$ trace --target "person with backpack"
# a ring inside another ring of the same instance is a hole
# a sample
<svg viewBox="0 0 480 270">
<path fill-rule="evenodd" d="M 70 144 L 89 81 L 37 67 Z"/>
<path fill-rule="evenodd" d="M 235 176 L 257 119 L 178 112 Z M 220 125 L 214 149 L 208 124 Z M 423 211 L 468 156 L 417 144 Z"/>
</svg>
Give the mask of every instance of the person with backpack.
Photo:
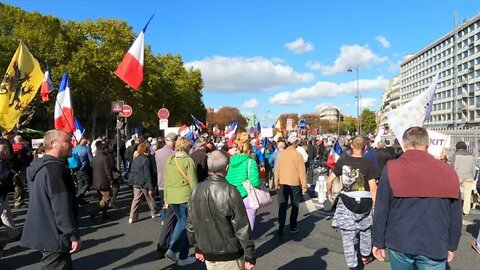
<svg viewBox="0 0 480 270">
<path fill-rule="evenodd" d="M 92 159 L 92 154 L 90 148 L 87 146 L 88 140 L 87 138 L 81 138 L 80 143 L 74 148 L 72 152 L 72 156 L 78 156 L 78 161 L 80 161 L 80 166 L 75 174 L 78 186 L 77 195 L 77 199 L 79 204 L 83 205 L 87 204 L 84 198 L 90 187 L 92 182 L 92 171 L 90 163 Z"/>
</svg>

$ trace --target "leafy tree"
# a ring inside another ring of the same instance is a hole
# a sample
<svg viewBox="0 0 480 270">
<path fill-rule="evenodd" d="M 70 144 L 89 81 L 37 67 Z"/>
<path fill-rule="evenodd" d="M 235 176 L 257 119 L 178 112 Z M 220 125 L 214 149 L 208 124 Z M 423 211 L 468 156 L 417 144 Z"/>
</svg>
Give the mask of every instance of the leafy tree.
<svg viewBox="0 0 480 270">
<path fill-rule="evenodd" d="M 229 124 L 234 121 L 239 121 L 237 128 L 237 131 L 241 131 L 245 130 L 247 123 L 245 118 L 236 107 L 221 107 L 217 112 L 210 111 L 207 116 L 207 120 L 210 126 L 218 125 L 219 129 L 223 130 Z"/>
<path fill-rule="evenodd" d="M 377 126 L 376 119 L 376 113 L 368 109 L 364 109 L 366 110 L 363 110 L 360 116 L 361 121 L 360 126 L 361 124 L 361 133 L 364 134 L 374 134 Z"/>
<path fill-rule="evenodd" d="M 171 111 L 170 125 L 191 124 L 191 113 L 200 120 L 205 120 L 206 114 L 202 98 L 203 81 L 199 70 L 186 69 L 180 55 L 154 55 L 149 46 L 145 46 L 144 69 L 144 78 L 141 88 L 136 93 L 119 79 L 113 73 L 137 35 L 125 21 L 108 19 L 104 20 L 78 22 L 64 21 L 52 16 L 45 16 L 38 13 L 29 13 L 17 8 L 0 3 L 0 66 L 0 72 L 4 73 L 15 51 L 19 39 L 23 39 L 32 53 L 44 68 L 49 64 L 53 81 L 58 83 L 65 71 L 69 71 L 73 105 L 75 115 L 92 136 L 114 131 L 115 117 L 110 111 L 111 101 L 122 100 L 133 107 L 133 114 L 128 121 L 130 126 L 141 127 L 151 132 L 158 131 L 158 118 L 156 114 L 159 108 L 166 107 Z M 31 127 L 45 130 L 53 127 L 53 114 L 55 99 L 55 92 L 48 103 L 41 103 L 40 98 L 34 100 L 23 117 L 23 126 L 32 120 Z"/>
<path fill-rule="evenodd" d="M 342 122 L 340 124 L 340 133 L 341 135 L 354 134 L 357 130 L 357 119 L 351 116 L 346 116 Z"/>
</svg>

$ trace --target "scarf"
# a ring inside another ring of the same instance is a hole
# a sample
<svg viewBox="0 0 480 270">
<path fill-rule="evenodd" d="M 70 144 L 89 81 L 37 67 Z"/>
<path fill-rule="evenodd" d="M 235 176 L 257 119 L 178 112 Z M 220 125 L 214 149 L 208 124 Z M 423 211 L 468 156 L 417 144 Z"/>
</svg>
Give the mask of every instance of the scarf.
<svg viewBox="0 0 480 270">
<path fill-rule="evenodd" d="M 388 170 L 388 176 L 394 197 L 407 198 L 444 198 L 459 199 L 459 183 L 457 175 L 453 169 L 448 164 L 436 159 L 426 151 L 414 150 L 407 150 L 400 158 L 387 162 Z"/>
</svg>

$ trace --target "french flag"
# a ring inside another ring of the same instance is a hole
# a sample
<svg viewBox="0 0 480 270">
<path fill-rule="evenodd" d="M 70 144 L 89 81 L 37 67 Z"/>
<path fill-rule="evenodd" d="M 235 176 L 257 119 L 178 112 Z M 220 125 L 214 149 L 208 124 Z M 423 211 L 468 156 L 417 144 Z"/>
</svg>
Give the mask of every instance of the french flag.
<svg viewBox="0 0 480 270">
<path fill-rule="evenodd" d="M 136 92 L 142 83 L 143 79 L 144 51 L 144 35 L 148 26 L 148 25 L 153 17 L 153 15 L 149 20 L 128 51 L 114 73 L 123 81 L 132 88 L 133 88 Z"/>
<path fill-rule="evenodd" d="M 232 122 L 231 122 L 225 131 L 225 136 L 228 138 L 232 138 L 236 132 L 238 124 L 238 121 L 234 121 Z"/>
<path fill-rule="evenodd" d="M 203 132 L 201 131 L 206 128 L 205 124 L 204 124 L 193 116 L 192 114 L 191 116 L 193 120 L 193 122 L 195 126 L 199 132 Z"/>
<path fill-rule="evenodd" d="M 77 142 L 79 142 L 85 131 L 85 129 L 80 123 L 77 118 L 74 118 L 75 130 L 73 134 Z"/>
<path fill-rule="evenodd" d="M 63 130 L 70 134 L 72 134 L 75 130 L 74 117 L 73 110 L 71 102 L 71 98 L 70 89 L 68 78 L 68 74 L 69 73 L 65 72 L 62 78 L 58 93 L 56 99 L 55 109 L 54 114 L 54 125 L 55 129 Z"/>
<path fill-rule="evenodd" d="M 45 77 L 43 83 L 42 81 L 41 90 L 41 97 L 43 102 L 48 102 L 49 100 L 49 95 L 50 93 L 53 89 L 53 83 L 50 74 L 50 68 L 48 65 L 45 72 Z"/>
<path fill-rule="evenodd" d="M 334 169 L 336 165 L 336 163 L 340 157 L 342 155 L 343 151 L 340 145 L 338 140 L 337 140 L 331 149 L 327 161 L 327 166 L 331 168 L 332 169 Z"/>
<path fill-rule="evenodd" d="M 191 141 L 194 142 L 196 141 L 196 137 L 194 133 L 192 132 L 188 126 L 184 125 L 179 128 L 179 134 L 181 137 L 185 137 Z"/>
</svg>

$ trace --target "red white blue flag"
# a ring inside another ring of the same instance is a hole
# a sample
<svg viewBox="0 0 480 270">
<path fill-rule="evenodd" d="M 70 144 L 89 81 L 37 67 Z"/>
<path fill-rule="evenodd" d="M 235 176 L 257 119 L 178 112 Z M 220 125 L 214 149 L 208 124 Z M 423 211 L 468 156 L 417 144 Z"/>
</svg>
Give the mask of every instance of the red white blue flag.
<svg viewBox="0 0 480 270">
<path fill-rule="evenodd" d="M 50 68 L 51 67 L 47 66 L 44 77 L 44 81 L 42 82 L 41 89 L 41 97 L 43 102 L 48 102 L 49 100 L 49 95 L 50 93 L 53 89 L 53 83 L 50 74 Z"/>
<path fill-rule="evenodd" d="M 73 110 L 71 102 L 70 86 L 69 85 L 68 74 L 69 73 L 65 72 L 62 79 L 57 96 L 56 101 L 54 115 L 54 125 L 55 129 L 63 130 L 71 134 L 75 131 L 75 127 Z"/>
<path fill-rule="evenodd" d="M 332 147 L 327 160 L 327 166 L 331 168 L 332 169 L 334 169 L 336 165 L 336 163 L 340 157 L 342 155 L 343 151 L 340 145 L 338 139 Z"/>
<path fill-rule="evenodd" d="M 144 52 L 144 35 L 148 26 L 148 25 L 153 17 L 153 14 L 152 16 L 138 36 L 126 54 L 114 73 L 123 81 L 132 88 L 136 91 L 141 86 L 143 79 Z"/>
</svg>

